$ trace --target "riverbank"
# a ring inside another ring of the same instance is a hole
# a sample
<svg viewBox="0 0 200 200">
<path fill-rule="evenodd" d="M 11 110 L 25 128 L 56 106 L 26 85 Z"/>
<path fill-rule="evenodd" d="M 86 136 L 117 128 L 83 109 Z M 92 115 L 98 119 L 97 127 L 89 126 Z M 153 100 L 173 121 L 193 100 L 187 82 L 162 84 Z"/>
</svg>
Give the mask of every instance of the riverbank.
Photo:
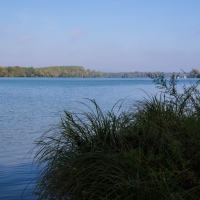
<svg viewBox="0 0 200 200">
<path fill-rule="evenodd" d="M 119 112 L 115 109 L 105 112 L 104 113 L 93 99 L 88 101 L 93 104 L 93 109 L 90 109 L 92 104 L 83 104 L 90 110 L 76 113 L 76 112 L 65 111 L 60 126 L 58 130 L 51 131 L 36 141 L 36 147 L 39 148 L 35 158 L 35 162 L 40 165 L 46 164 L 38 174 L 36 183 L 35 191 L 41 199 L 49 199 L 53 198 L 62 199 L 121 199 L 150 199 L 154 200 L 163 199 L 198 199 L 200 188 L 199 160 L 200 154 L 200 107 L 198 85 L 192 84 L 188 87 L 184 86 L 182 94 L 177 91 L 177 80 L 173 76 L 168 83 L 163 77 L 158 77 L 153 81 L 164 91 L 157 94 L 136 102 L 128 111 Z M 121 101 L 115 106 L 119 106 Z"/>
</svg>

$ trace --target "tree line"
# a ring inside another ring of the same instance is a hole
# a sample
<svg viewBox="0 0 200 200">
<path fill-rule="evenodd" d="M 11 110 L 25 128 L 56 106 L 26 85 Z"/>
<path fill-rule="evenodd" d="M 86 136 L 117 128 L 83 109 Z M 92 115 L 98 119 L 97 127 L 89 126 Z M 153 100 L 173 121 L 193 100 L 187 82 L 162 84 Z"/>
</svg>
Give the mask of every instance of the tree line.
<svg viewBox="0 0 200 200">
<path fill-rule="evenodd" d="M 116 73 L 108 72 L 104 72 L 87 69 L 87 70 L 82 66 L 57 66 L 38 68 L 28 67 L 30 68 L 24 67 L 15 66 L 1 67 L 0 65 L 0 77 L 61 77 L 92 78 L 131 78 L 144 77 L 148 77 L 151 72 L 141 72 L 137 71 L 133 72 L 120 72 Z M 194 69 L 189 73 L 188 73 L 187 77 L 196 78 L 200 78 L 200 72 L 198 69 Z M 171 73 L 164 73 L 166 78 L 167 77 L 171 77 Z M 185 77 L 185 73 L 181 73 L 179 74 L 180 78 L 181 78 Z M 159 74 L 162 72 L 152 72 L 155 74 Z"/>
<path fill-rule="evenodd" d="M 30 68 L 24 67 L 14 66 L 12 67 L 0 67 L 0 77 L 102 77 L 102 72 L 98 71 L 90 70 L 89 69 L 85 70 L 84 67 L 80 66 L 58 66 L 48 67 L 38 68 L 28 67 Z"/>
</svg>

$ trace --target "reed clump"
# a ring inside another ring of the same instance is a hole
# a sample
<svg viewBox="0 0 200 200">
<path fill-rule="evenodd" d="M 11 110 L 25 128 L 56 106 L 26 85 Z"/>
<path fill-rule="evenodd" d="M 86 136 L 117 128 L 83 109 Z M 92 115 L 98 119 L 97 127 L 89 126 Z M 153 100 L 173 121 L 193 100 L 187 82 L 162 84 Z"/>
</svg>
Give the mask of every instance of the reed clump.
<svg viewBox="0 0 200 200">
<path fill-rule="evenodd" d="M 35 162 L 39 165 L 34 192 L 38 199 L 58 199 L 81 200 L 134 200 L 132 199 L 144 200 L 148 199 L 153 200 L 186 200 L 199 199 L 200 195 L 200 105 L 200 96 L 197 88 L 199 84 L 191 84 L 189 87 L 183 86 L 181 94 L 177 90 L 177 80 L 174 75 L 168 82 L 162 75 L 154 77 L 154 81 L 163 91 L 155 95 L 136 102 L 129 110 L 115 112 L 117 104 L 111 111 L 103 112 L 94 100 L 88 100 L 93 104 L 94 109 L 85 104 L 89 110 L 76 113 L 65 111 L 61 121 L 60 129 L 56 133 L 49 132 L 36 141 L 36 146 L 37 152 L 35 158 Z"/>
</svg>

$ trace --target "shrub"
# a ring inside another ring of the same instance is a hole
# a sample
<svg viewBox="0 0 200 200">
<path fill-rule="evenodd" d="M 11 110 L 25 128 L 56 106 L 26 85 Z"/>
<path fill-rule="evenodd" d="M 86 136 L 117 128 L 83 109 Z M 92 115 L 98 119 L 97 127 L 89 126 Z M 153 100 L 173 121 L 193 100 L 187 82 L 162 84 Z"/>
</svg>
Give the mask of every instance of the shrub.
<svg viewBox="0 0 200 200">
<path fill-rule="evenodd" d="M 85 106 L 90 110 L 76 113 L 65 111 L 58 131 L 46 134 L 36 141 L 36 146 L 37 152 L 35 156 L 35 162 L 39 165 L 34 192 L 38 195 L 38 199 L 63 199 L 78 200 L 91 199 L 114 200 L 150 199 L 154 200 L 159 199 L 199 199 L 200 193 L 200 134 L 199 93 L 197 89 L 198 84 L 191 84 L 189 87 L 183 86 L 183 93 L 178 93 L 176 86 L 177 82 L 176 76 L 173 75 L 169 82 L 161 75 L 154 78 L 154 82 L 164 91 L 141 101 L 137 101 L 128 111 L 115 112 L 116 105 L 111 111 L 103 112 L 94 100 L 88 100 L 95 106 L 92 110 L 86 103 Z"/>
</svg>

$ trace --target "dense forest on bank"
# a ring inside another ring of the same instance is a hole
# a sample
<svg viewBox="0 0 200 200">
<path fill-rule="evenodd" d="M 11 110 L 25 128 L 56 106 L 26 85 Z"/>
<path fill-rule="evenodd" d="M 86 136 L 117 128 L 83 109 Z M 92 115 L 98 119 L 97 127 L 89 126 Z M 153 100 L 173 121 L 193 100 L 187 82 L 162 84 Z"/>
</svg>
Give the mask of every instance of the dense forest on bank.
<svg viewBox="0 0 200 200">
<path fill-rule="evenodd" d="M 131 72 L 120 72 L 116 73 L 108 72 L 104 72 L 87 69 L 87 70 L 82 66 L 58 66 L 46 67 L 38 68 L 28 67 L 30 68 L 24 67 L 15 66 L 1 67 L 0 65 L 0 77 L 61 77 L 92 78 L 131 78 L 144 77 L 148 77 L 149 74 L 159 74 L 162 72 L 141 72 L 137 71 Z M 186 73 L 180 73 L 179 76 L 180 78 L 187 77 L 195 78 L 200 78 L 200 70 L 194 68 L 191 72 L 186 75 Z M 171 73 L 164 73 L 166 78 L 167 77 L 171 77 Z"/>
</svg>

